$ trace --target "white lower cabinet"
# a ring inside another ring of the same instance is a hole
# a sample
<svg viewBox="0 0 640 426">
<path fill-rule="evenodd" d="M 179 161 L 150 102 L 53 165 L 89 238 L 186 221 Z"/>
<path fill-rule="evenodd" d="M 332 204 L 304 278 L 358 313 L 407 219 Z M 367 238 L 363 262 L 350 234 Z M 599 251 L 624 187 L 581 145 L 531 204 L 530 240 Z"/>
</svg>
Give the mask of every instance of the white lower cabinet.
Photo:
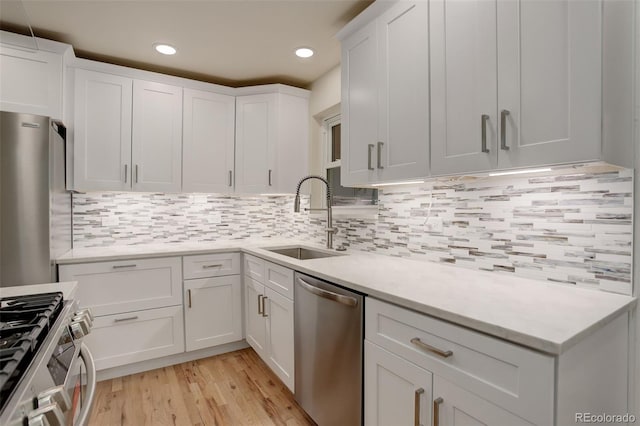
<svg viewBox="0 0 640 426">
<path fill-rule="evenodd" d="M 245 332 L 246 340 L 266 363 L 292 392 L 295 383 L 294 372 L 294 300 L 288 296 L 288 289 L 293 289 L 293 271 L 249 255 L 245 255 L 245 274 L 244 278 L 245 300 Z M 265 279 L 265 271 L 278 270 L 278 279 Z M 259 277 L 263 282 L 258 281 L 252 277 Z M 246 265 L 251 265 L 252 269 L 247 269 Z"/>
<path fill-rule="evenodd" d="M 365 341 L 365 365 L 364 372 L 365 390 L 365 424 L 369 426 L 398 425 L 429 425 L 431 421 L 432 377 L 431 373 L 391 353 L 372 343 Z"/>
<path fill-rule="evenodd" d="M 120 366 L 159 357 L 176 354 L 184 351 L 184 331 L 182 305 L 95 317 L 92 330 L 85 338 L 85 342 L 90 349 L 94 357 L 97 370 Z"/>
<path fill-rule="evenodd" d="M 241 280 L 239 274 L 230 276 L 184 280 L 185 302 L 185 330 L 186 350 L 190 351 L 237 341 L 242 339 L 242 297 Z"/>
</svg>

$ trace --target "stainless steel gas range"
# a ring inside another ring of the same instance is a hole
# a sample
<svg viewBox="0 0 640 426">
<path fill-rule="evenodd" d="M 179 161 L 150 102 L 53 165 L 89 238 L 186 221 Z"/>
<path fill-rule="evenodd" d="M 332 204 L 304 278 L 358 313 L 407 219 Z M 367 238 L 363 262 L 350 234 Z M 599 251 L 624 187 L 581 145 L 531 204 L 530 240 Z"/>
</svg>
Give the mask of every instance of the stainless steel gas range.
<svg viewBox="0 0 640 426">
<path fill-rule="evenodd" d="M 96 387 L 95 366 L 90 352 L 82 342 L 82 338 L 91 330 L 93 319 L 89 310 L 78 311 L 77 304 L 74 300 L 64 300 L 62 292 L 54 292 L 0 298 L 0 424 L 4 426 L 45 425 L 85 426 L 88 422 Z"/>
</svg>

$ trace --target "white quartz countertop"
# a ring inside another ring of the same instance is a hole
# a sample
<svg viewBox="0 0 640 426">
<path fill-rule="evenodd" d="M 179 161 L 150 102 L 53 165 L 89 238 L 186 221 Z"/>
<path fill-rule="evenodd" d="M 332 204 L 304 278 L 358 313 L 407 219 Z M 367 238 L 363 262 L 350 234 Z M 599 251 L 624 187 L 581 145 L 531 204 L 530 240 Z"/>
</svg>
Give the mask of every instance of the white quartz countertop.
<svg viewBox="0 0 640 426">
<path fill-rule="evenodd" d="M 622 313 L 633 308 L 636 302 L 635 298 L 627 296 L 512 276 L 507 274 L 478 271 L 448 265 L 352 251 L 343 256 L 306 260 L 299 260 L 267 251 L 264 247 L 284 247 L 298 243 L 293 241 L 261 240 L 198 243 L 127 246 L 116 246 L 101 248 L 75 249 L 61 257 L 57 263 L 62 264 L 235 251 L 242 251 L 307 274 L 341 285 L 377 298 L 534 349 L 553 354 L 559 354 Z"/>
<path fill-rule="evenodd" d="M 64 282 L 17 286 L 5 287 L 0 287 L 0 297 L 9 297 L 42 293 L 57 292 L 63 292 L 63 299 L 74 299 L 77 288 L 77 282 L 74 281 L 70 282 Z"/>
</svg>

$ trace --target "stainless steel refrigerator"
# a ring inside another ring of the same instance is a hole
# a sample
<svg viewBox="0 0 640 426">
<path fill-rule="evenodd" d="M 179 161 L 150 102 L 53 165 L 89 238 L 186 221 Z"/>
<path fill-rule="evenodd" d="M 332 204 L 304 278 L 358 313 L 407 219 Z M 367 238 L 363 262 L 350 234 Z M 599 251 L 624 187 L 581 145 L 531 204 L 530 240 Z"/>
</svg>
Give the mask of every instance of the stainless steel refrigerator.
<svg viewBox="0 0 640 426">
<path fill-rule="evenodd" d="M 0 287 L 56 282 L 55 258 L 71 248 L 71 195 L 66 190 L 66 130 L 62 124 L 42 116 L 1 111 L 0 116 Z"/>
</svg>

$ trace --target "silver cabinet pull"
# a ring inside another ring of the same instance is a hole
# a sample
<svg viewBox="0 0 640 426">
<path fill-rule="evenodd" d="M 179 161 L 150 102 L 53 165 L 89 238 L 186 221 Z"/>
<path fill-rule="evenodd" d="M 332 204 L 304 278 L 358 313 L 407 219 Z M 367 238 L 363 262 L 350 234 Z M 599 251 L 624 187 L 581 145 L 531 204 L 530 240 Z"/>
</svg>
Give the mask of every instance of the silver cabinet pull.
<svg viewBox="0 0 640 426">
<path fill-rule="evenodd" d="M 272 186 L 272 171 L 273 170 L 269 169 L 268 174 L 268 186 Z"/>
<path fill-rule="evenodd" d="M 125 164 L 124 167 L 124 183 L 127 183 L 128 177 L 128 164 Z"/>
<path fill-rule="evenodd" d="M 130 317 L 120 318 L 114 319 L 114 322 L 121 322 L 126 321 L 135 320 L 139 318 L 138 316 L 132 316 Z"/>
<path fill-rule="evenodd" d="M 188 296 L 188 307 L 191 308 L 192 306 L 192 296 L 191 289 L 189 289 L 187 290 Z"/>
<path fill-rule="evenodd" d="M 263 296 L 262 299 L 262 316 L 264 317 L 268 317 L 267 313 L 266 315 L 265 304 L 265 300 L 269 299 L 267 298 L 269 297 Z"/>
<path fill-rule="evenodd" d="M 136 264 L 127 264 L 123 265 L 115 265 L 111 268 L 115 269 L 130 268 L 136 267 L 138 265 Z"/>
<path fill-rule="evenodd" d="M 228 186 L 232 187 L 232 170 L 229 170 L 229 174 L 228 175 L 229 179 L 228 182 Z"/>
<path fill-rule="evenodd" d="M 444 358 L 447 358 L 453 355 L 453 352 L 449 350 L 444 351 L 433 346 L 427 344 L 421 341 L 419 337 L 414 337 L 409 341 L 413 344 L 425 350 L 433 353 Z"/>
<path fill-rule="evenodd" d="M 135 182 L 138 183 L 139 179 L 139 172 L 138 174 L 139 168 L 137 164 L 135 166 Z"/>
<path fill-rule="evenodd" d="M 509 147 L 506 142 L 506 124 L 507 118 L 510 114 L 510 111 L 506 110 L 502 110 L 501 113 L 501 124 L 500 122 L 501 128 L 501 143 L 500 148 L 503 150 L 509 150 Z"/>
<path fill-rule="evenodd" d="M 264 295 L 260 294 L 258 296 L 258 314 L 264 316 L 262 311 L 263 307 L 262 300 L 263 296 Z"/>
<path fill-rule="evenodd" d="M 378 142 L 377 145 L 377 168 L 379 169 L 383 169 L 382 162 L 381 157 L 382 159 L 382 146 L 385 144 L 382 142 Z"/>
<path fill-rule="evenodd" d="M 373 145 L 375 144 L 368 144 L 368 163 L 367 161 L 368 166 L 368 170 L 374 170 L 374 168 L 372 165 L 372 152 L 375 146 Z"/>
<path fill-rule="evenodd" d="M 486 124 L 489 119 L 489 115 L 483 114 L 481 117 L 481 151 L 484 153 L 489 153 L 490 151 L 487 147 L 487 137 L 486 132 L 487 134 Z"/>
<path fill-rule="evenodd" d="M 433 401 L 433 426 L 439 426 L 439 419 L 440 415 L 439 410 L 440 405 L 444 402 L 443 398 L 439 397 Z"/>
<path fill-rule="evenodd" d="M 221 267 L 224 265 L 220 264 L 209 264 L 207 265 L 202 265 L 203 270 L 204 269 L 208 269 L 217 267 Z"/>
<path fill-rule="evenodd" d="M 414 401 L 414 426 L 421 426 L 420 421 L 420 401 L 421 395 L 425 392 L 423 388 L 418 388 L 420 389 L 415 390 Z"/>
</svg>

